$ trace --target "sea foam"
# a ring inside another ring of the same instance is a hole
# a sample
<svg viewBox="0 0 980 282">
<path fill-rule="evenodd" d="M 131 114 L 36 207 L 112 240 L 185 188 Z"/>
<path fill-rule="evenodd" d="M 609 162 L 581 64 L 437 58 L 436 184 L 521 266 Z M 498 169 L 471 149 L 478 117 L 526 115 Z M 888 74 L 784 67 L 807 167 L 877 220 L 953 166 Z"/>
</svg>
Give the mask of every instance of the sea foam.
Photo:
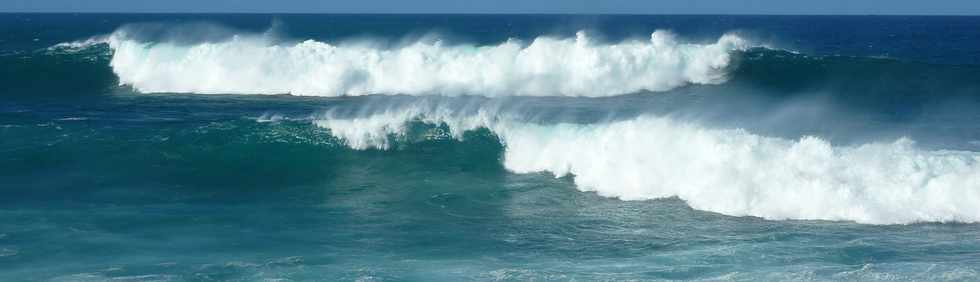
<svg viewBox="0 0 980 282">
<path fill-rule="evenodd" d="M 287 43 L 271 39 L 267 36 L 235 36 L 215 42 L 185 43 L 140 41 L 122 29 L 104 38 L 112 50 L 111 67 L 122 85 L 128 85 L 141 92 L 168 92 L 214 94 L 283 94 L 328 96 L 381 94 L 515 96 L 607 96 L 644 91 L 662 91 L 690 84 L 715 84 L 724 82 L 733 63 L 732 52 L 749 47 L 747 41 L 733 34 L 723 35 L 715 43 L 701 44 L 681 42 L 669 31 L 654 31 L 648 40 L 630 40 L 613 43 L 597 43 L 582 31 L 574 38 L 539 37 L 527 43 L 517 40 L 509 40 L 496 45 L 449 45 L 437 40 L 421 40 L 388 49 L 369 44 L 345 43 L 334 44 L 310 40 L 294 43 Z"/>
<path fill-rule="evenodd" d="M 556 176 L 572 175 L 579 189 L 625 200 L 641 200 L 676 197 L 685 201 L 695 209 L 737 216 L 753 216 L 772 219 L 841 220 L 875 224 L 901 224 L 919 222 L 980 222 L 980 170 L 980 154 L 964 151 L 919 149 L 912 140 L 905 139 L 848 146 L 836 146 L 818 137 L 803 137 L 795 140 L 762 136 L 740 129 L 712 129 L 666 117 L 642 116 L 631 119 L 594 124 L 546 124 L 522 121 L 485 110 L 464 114 L 448 109 L 414 107 L 388 111 L 355 118 L 320 117 L 316 122 L 354 149 L 389 148 L 391 140 L 388 136 L 405 134 L 410 122 L 445 124 L 454 138 L 462 138 L 464 132 L 485 127 L 495 134 L 505 146 L 503 166 L 514 173 L 550 172 Z"/>
</svg>

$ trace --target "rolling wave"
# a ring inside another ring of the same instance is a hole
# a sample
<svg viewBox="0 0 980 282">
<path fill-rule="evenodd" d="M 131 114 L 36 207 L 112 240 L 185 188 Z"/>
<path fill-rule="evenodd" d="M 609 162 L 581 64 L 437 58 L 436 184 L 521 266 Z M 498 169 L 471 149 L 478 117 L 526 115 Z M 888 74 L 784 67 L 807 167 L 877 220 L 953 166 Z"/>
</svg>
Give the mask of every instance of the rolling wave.
<svg viewBox="0 0 980 282">
<path fill-rule="evenodd" d="M 626 200 L 640 200 L 675 197 L 685 200 L 692 208 L 736 216 L 753 216 L 772 219 L 842 220 L 874 224 L 901 224 L 919 222 L 980 222 L 980 189 L 980 153 L 961 151 L 920 149 L 909 139 L 842 146 L 834 145 L 818 137 L 806 136 L 795 140 L 762 136 L 740 129 L 712 129 L 670 118 L 647 115 L 625 120 L 593 124 L 542 124 L 497 114 L 491 108 L 465 112 L 447 108 L 414 106 L 358 117 L 337 117 L 328 113 L 314 122 L 354 149 L 389 149 L 398 138 L 410 133 L 413 122 L 446 127 L 446 136 L 462 140 L 466 132 L 487 128 L 504 145 L 503 164 L 506 169 L 518 173 L 549 172 L 557 176 L 574 175 L 574 181 L 581 190 Z"/>
<path fill-rule="evenodd" d="M 655 31 L 647 41 L 596 43 L 582 32 L 575 38 L 540 37 L 528 43 L 513 40 L 490 46 L 446 45 L 437 41 L 418 41 L 392 48 L 361 44 L 332 44 L 310 40 L 288 44 L 260 36 L 236 36 L 213 42 L 179 42 L 139 40 L 122 30 L 105 37 L 53 46 L 55 56 L 13 61 L 15 66 L 36 67 L 37 61 L 57 67 L 64 62 L 56 57 L 78 58 L 77 49 L 104 48 L 109 52 L 92 60 L 69 60 L 69 66 L 84 66 L 104 82 L 130 86 L 140 92 L 223 94 L 285 94 L 323 96 L 382 94 L 436 95 L 525 96 L 609 96 L 646 91 L 664 91 L 691 84 L 712 85 L 726 83 L 716 87 L 698 87 L 743 99 L 747 95 L 782 97 L 827 91 L 832 99 L 864 111 L 880 110 L 911 119 L 917 114 L 911 108 L 942 102 L 953 94 L 974 98 L 980 86 L 974 78 L 980 75 L 980 67 L 969 65 L 954 66 L 909 62 L 888 58 L 822 57 L 754 47 L 736 35 L 725 35 L 712 44 L 683 43 L 667 31 Z M 448 138 L 461 139 L 474 130 L 488 130 L 503 144 L 503 167 L 515 173 L 548 172 L 558 176 L 572 175 L 579 189 L 626 200 L 678 197 L 693 208 L 735 216 L 755 216 L 770 219 L 843 220 L 875 224 L 901 224 L 919 222 L 980 222 L 980 152 L 926 149 L 907 138 L 839 145 L 815 136 L 769 137 L 743 129 L 711 128 L 680 119 L 645 113 L 622 119 L 592 123 L 538 122 L 485 107 L 472 111 L 453 107 L 399 106 L 381 112 L 351 116 L 327 113 L 313 121 L 352 149 L 390 149 L 418 123 L 445 128 Z M 82 80 L 88 72 L 65 72 Z M 733 108 L 747 105 L 722 103 Z M 117 80 L 103 79 L 114 74 Z"/>
<path fill-rule="evenodd" d="M 198 43 L 156 42 L 135 39 L 124 29 L 105 37 L 60 44 L 56 48 L 86 48 L 103 41 L 113 50 L 110 64 L 120 83 L 145 93 L 253 94 L 286 94 L 316 96 L 366 95 L 373 94 L 519 96 L 606 96 L 648 91 L 663 91 L 690 84 L 716 84 L 724 82 L 732 65 L 732 51 L 748 49 L 748 42 L 734 34 L 724 35 L 712 44 L 681 43 L 670 31 L 653 32 L 648 41 L 627 41 L 615 43 L 596 43 L 582 31 L 574 38 L 538 37 L 529 43 L 513 40 L 490 46 L 447 45 L 439 41 L 419 41 L 392 48 L 384 48 L 365 43 L 333 44 L 311 40 L 294 43 L 281 43 L 264 36 L 234 36 L 223 41 Z"/>
<path fill-rule="evenodd" d="M 56 80 L 77 79 L 94 88 L 106 88 L 119 85 L 144 93 L 247 94 L 285 94 L 319 96 L 393 95 L 442 96 L 475 95 L 490 97 L 513 96 L 612 96 L 650 91 L 665 91 L 688 85 L 724 85 L 720 91 L 728 95 L 750 94 L 777 97 L 823 93 L 842 103 L 868 107 L 887 106 L 912 107 L 951 96 L 973 96 L 980 91 L 980 67 L 972 65 L 946 65 L 904 61 L 896 59 L 837 56 L 813 56 L 768 47 L 760 48 L 734 34 L 724 35 L 712 44 L 683 43 L 668 31 L 654 31 L 648 41 L 627 41 L 615 43 L 598 43 L 582 32 L 575 38 L 540 37 L 528 43 L 515 40 L 489 46 L 447 45 L 439 41 L 421 40 L 395 47 L 382 47 L 368 43 L 331 44 L 312 40 L 289 44 L 263 35 L 236 35 L 210 41 L 200 39 L 187 41 L 139 37 L 130 29 L 121 29 L 109 35 L 53 45 L 41 54 L 0 55 L 0 62 L 14 67 L 5 70 L 6 85 L 16 89 L 35 80 L 34 87 L 54 87 Z"/>
</svg>

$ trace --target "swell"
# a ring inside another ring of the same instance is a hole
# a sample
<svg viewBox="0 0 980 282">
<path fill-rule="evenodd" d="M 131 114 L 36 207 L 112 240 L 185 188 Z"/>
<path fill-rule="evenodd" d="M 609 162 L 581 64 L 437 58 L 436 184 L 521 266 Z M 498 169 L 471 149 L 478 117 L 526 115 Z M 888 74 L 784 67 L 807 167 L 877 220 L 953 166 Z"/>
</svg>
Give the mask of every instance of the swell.
<svg viewBox="0 0 980 282">
<path fill-rule="evenodd" d="M 111 54 L 102 46 L 91 45 L 76 49 L 42 50 L 33 52 L 4 54 L 0 55 L 0 86 L 0 94 L 5 96 L 34 97 L 56 97 L 61 98 L 73 96 L 90 96 L 94 93 L 100 93 L 116 87 L 118 80 L 107 63 Z"/>
<path fill-rule="evenodd" d="M 489 107 L 467 110 L 415 105 L 357 117 L 341 117 L 328 112 L 315 120 L 315 124 L 326 129 L 348 147 L 359 150 L 378 149 L 389 150 L 419 137 L 466 140 L 469 132 L 485 130 L 497 137 L 503 148 L 503 167 L 514 173 L 548 172 L 558 177 L 570 175 L 581 190 L 626 200 L 641 200 L 676 197 L 688 203 L 692 208 L 736 216 L 753 216 L 772 219 L 842 220 L 874 224 L 901 224 L 919 222 L 980 222 L 980 209 L 975 204 L 980 198 L 980 153 L 965 151 L 931 150 L 918 147 L 914 141 L 906 138 L 849 145 L 835 145 L 819 137 L 807 136 L 794 139 L 761 136 L 742 129 L 713 129 L 667 117 L 646 115 L 624 120 L 587 124 L 565 123 L 538 123 L 515 116 L 502 115 Z M 424 132 L 417 129 L 422 125 L 430 126 Z"/>
<path fill-rule="evenodd" d="M 756 94 L 774 97 L 797 95 L 820 95 L 838 104 L 867 108 L 884 107 L 903 109 L 956 97 L 971 97 L 975 100 L 980 89 L 980 65 L 950 65 L 905 61 L 893 58 L 852 57 L 848 56 L 814 56 L 779 50 L 764 49 L 746 52 L 739 56 L 738 69 L 731 75 L 733 79 L 726 86 L 753 90 Z"/>
</svg>

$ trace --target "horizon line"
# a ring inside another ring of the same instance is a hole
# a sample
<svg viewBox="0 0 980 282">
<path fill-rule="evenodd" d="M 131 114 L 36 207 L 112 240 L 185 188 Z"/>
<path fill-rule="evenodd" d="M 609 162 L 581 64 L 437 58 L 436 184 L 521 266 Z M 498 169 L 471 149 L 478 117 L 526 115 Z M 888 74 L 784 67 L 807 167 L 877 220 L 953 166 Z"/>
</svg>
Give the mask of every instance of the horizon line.
<svg viewBox="0 0 980 282">
<path fill-rule="evenodd" d="M 181 11 L 145 11 L 133 12 L 111 11 L 0 11 L 0 14 L 138 14 L 161 15 L 279 15 L 473 15 L 477 16 L 482 15 L 507 15 L 524 16 L 545 15 L 568 16 L 881 16 L 890 17 L 894 16 L 935 17 L 980 17 L 980 14 L 928 14 L 872 13 L 865 14 L 861 13 L 825 14 L 809 14 L 775 13 L 768 14 L 762 13 L 757 14 L 753 13 L 581 13 L 547 12 L 512 13 L 506 12 L 497 13 L 475 12 L 438 12 L 426 13 L 374 12 L 257 12 L 221 12 L 199 11 L 195 12 Z"/>
</svg>

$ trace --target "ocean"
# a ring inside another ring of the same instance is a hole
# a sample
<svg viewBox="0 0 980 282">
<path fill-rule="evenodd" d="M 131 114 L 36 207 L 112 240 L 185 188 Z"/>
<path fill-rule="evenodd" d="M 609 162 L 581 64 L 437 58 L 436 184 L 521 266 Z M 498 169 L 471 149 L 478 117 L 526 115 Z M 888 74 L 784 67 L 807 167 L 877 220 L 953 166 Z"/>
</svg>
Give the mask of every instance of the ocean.
<svg viewBox="0 0 980 282">
<path fill-rule="evenodd" d="M 980 40 L 980 17 L 903 16 L 412 15 L 248 14 L 0 14 L 0 281 L 293 281 L 594 281 L 643 280 L 750 281 L 980 281 Z"/>
</svg>

